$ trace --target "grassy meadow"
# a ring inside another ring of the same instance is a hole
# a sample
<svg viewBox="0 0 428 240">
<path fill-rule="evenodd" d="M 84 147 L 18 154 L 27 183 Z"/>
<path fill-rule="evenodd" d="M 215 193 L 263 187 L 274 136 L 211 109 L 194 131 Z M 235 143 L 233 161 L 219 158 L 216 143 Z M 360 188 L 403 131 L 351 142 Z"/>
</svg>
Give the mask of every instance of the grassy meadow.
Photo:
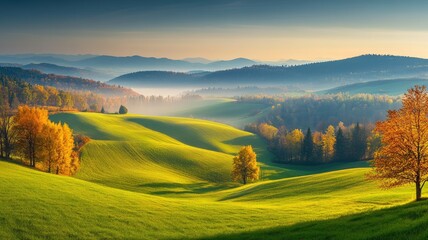
<svg viewBox="0 0 428 240">
<path fill-rule="evenodd" d="M 279 165 L 272 163 L 273 156 L 268 152 L 265 142 L 255 135 L 221 123 L 178 117 L 160 117 L 87 113 L 63 113 L 50 116 L 53 121 L 68 123 L 76 133 L 87 134 L 92 140 L 82 149 L 81 168 L 75 176 L 67 177 L 44 173 L 10 162 L 0 161 L 0 239 L 43 239 L 115 239 L 119 238 L 160 239 L 205 239 L 251 238 L 255 239 L 364 238 L 425 237 L 427 230 L 421 227 L 427 217 L 413 218 L 413 212 L 426 212 L 428 208 L 424 202 L 412 203 L 414 188 L 408 186 L 386 191 L 378 189 L 377 183 L 366 181 L 364 176 L 369 170 L 368 163 L 360 162 L 311 166 Z M 253 144 L 262 168 L 262 180 L 243 186 L 230 181 L 232 157 L 242 145 Z M 348 230 L 356 233 L 350 235 Z"/>
</svg>

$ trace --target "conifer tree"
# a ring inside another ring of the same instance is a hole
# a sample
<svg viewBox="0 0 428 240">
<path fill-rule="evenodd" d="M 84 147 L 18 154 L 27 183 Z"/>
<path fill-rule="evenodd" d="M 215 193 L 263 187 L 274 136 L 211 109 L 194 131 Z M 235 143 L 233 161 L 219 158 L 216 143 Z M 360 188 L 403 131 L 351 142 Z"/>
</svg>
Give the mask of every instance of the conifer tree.
<svg viewBox="0 0 428 240">
<path fill-rule="evenodd" d="M 307 132 L 304 138 L 302 146 L 302 161 L 305 162 L 309 162 L 313 161 L 314 146 L 313 142 L 312 135 L 310 128 L 308 128 Z"/>
</svg>

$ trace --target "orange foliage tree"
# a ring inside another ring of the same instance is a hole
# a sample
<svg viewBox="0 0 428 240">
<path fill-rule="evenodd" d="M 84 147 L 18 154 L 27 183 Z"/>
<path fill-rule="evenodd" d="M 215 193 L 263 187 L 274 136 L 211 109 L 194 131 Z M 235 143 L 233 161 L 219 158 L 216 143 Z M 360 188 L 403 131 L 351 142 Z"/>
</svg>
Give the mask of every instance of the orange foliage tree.
<svg viewBox="0 0 428 240">
<path fill-rule="evenodd" d="M 36 167 L 36 161 L 40 160 L 40 153 L 41 143 L 40 139 L 42 134 L 43 127 L 48 121 L 48 112 L 40 108 L 31 108 L 27 106 L 19 106 L 18 111 L 16 115 L 13 119 L 16 127 L 18 144 L 18 151 L 23 158 L 29 161 L 29 166 Z"/>
<path fill-rule="evenodd" d="M 404 95 L 402 108 L 398 110 L 392 110 L 388 111 L 387 119 L 376 124 L 375 132 L 381 134 L 381 148 L 376 152 L 373 164 L 373 171 L 368 174 L 368 178 L 381 180 L 383 188 L 390 188 L 411 183 L 415 184 L 416 192 L 416 200 L 420 200 L 423 186 L 428 179 L 428 93 L 425 86 L 415 86 Z"/>
<path fill-rule="evenodd" d="M 78 169 L 78 161 L 77 154 L 73 152 L 74 146 L 74 141 L 72 131 L 67 124 L 55 123 L 51 122 L 48 118 L 48 111 L 40 108 L 31 108 L 27 106 L 20 106 L 14 120 L 17 133 L 18 145 L 16 150 L 18 154 L 28 161 L 30 166 L 39 168 L 48 172 L 55 172 L 56 174 L 71 175 Z M 40 166 L 36 166 L 36 162 L 40 162 Z"/>
<path fill-rule="evenodd" d="M 260 170 L 258 164 L 257 166 L 256 154 L 253 150 L 252 146 L 248 145 L 241 148 L 237 156 L 233 157 L 233 162 L 232 179 L 235 181 L 241 181 L 244 185 L 249 181 L 253 181 L 258 179 Z"/>
</svg>

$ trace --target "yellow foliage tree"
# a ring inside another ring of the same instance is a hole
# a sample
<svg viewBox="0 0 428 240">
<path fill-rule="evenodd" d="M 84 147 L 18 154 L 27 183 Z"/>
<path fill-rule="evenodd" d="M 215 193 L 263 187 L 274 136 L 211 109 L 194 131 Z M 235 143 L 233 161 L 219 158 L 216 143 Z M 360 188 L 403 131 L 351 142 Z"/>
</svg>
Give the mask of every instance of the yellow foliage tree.
<svg viewBox="0 0 428 240">
<path fill-rule="evenodd" d="M 73 152 L 74 142 L 71 129 L 69 128 L 67 124 L 55 123 L 48 121 L 44 126 L 41 137 L 42 146 L 40 150 L 43 161 L 47 171 L 50 172 L 54 171 L 57 174 L 71 175 L 71 169 L 74 168 L 73 163 L 74 157 Z"/>
<path fill-rule="evenodd" d="M 41 137 L 44 126 L 48 121 L 48 112 L 40 108 L 31 108 L 27 106 L 19 106 L 18 111 L 16 115 L 13 119 L 15 128 L 17 132 L 18 151 L 23 158 L 28 161 L 30 166 L 35 167 L 36 165 L 36 161 L 40 160 Z"/>
<path fill-rule="evenodd" d="M 266 123 L 262 123 L 260 124 L 259 124 L 258 128 L 260 135 L 261 135 L 266 139 L 269 141 L 273 141 L 272 140 L 278 132 L 278 129 L 275 127 Z"/>
<path fill-rule="evenodd" d="M 260 169 L 257 163 L 256 154 L 253 150 L 252 146 L 248 145 L 241 148 L 237 156 L 233 157 L 233 162 L 232 179 L 235 181 L 240 181 L 244 184 L 248 183 L 246 182 L 257 180 L 259 177 L 259 173 Z"/>
<path fill-rule="evenodd" d="M 303 132 L 299 129 L 294 129 L 294 130 L 287 134 L 285 138 L 286 146 L 288 154 L 289 161 L 299 160 L 298 159 L 300 156 L 301 152 L 301 148 L 304 137 L 304 136 Z"/>
<path fill-rule="evenodd" d="M 416 200 L 420 200 L 423 186 L 428 179 L 428 93 L 425 86 L 415 86 L 406 93 L 402 100 L 403 104 L 401 109 L 388 111 L 387 119 L 376 124 L 375 131 L 381 135 L 381 147 L 375 154 L 373 165 L 373 171 L 367 176 L 371 179 L 381 180 L 383 188 L 390 188 L 411 183 L 415 184 L 416 192 Z"/>
<path fill-rule="evenodd" d="M 76 153 L 73 152 L 74 142 L 72 131 L 67 124 L 55 123 L 51 122 L 48 118 L 48 114 L 46 110 L 39 108 L 31 108 L 27 106 L 20 106 L 14 120 L 17 132 L 18 143 L 19 143 L 17 151 L 24 159 L 28 161 L 30 166 L 36 167 L 36 161 L 41 162 L 43 166 L 42 169 L 51 172 L 55 172 L 56 174 L 71 175 L 77 170 L 79 163 Z"/>
<path fill-rule="evenodd" d="M 334 147 L 336 140 L 335 134 L 335 130 L 333 126 L 331 125 L 329 125 L 325 133 L 322 137 L 322 145 L 323 155 L 324 161 L 328 162 L 329 161 L 333 158 L 334 152 Z"/>
</svg>

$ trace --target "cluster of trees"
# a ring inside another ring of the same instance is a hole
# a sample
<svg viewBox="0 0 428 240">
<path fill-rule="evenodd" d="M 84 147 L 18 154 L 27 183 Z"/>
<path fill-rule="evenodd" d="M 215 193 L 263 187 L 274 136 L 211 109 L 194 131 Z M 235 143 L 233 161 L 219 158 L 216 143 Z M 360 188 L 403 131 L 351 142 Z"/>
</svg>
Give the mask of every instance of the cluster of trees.
<svg viewBox="0 0 428 240">
<path fill-rule="evenodd" d="M 316 163 L 323 163 L 335 161 L 342 162 L 351 161 L 355 161 L 372 158 L 375 151 L 380 147 L 380 138 L 378 134 L 371 134 L 372 125 L 363 126 L 358 123 L 347 127 L 341 122 L 336 127 L 328 126 L 324 132 L 318 131 L 312 132 L 309 127 L 305 133 L 302 130 L 296 129 L 289 131 L 284 127 L 278 128 L 267 123 L 255 124 L 247 126 L 247 130 L 257 133 L 267 141 L 271 150 L 277 157 L 277 161 L 281 163 L 297 163 L 301 164 Z"/>
<path fill-rule="evenodd" d="M 10 159 L 12 155 L 20 158 L 23 163 L 47 172 L 65 175 L 71 175 L 76 172 L 79 166 L 79 160 L 78 153 L 80 149 L 88 140 L 87 138 L 77 138 L 79 141 L 75 143 L 72 131 L 67 124 L 55 123 L 48 119 L 48 111 L 44 109 L 25 105 L 18 107 L 16 113 L 6 104 L 2 104 L 0 108 L 0 156 Z"/>
<path fill-rule="evenodd" d="M 401 101 L 398 97 L 383 96 L 364 94 L 351 95 L 345 94 L 334 94 L 330 95 L 312 95 L 296 97 L 282 97 L 278 96 L 274 97 L 259 96 L 243 97 L 237 99 L 241 102 L 248 102 L 264 104 L 267 106 L 271 106 L 271 110 L 260 122 L 268 122 L 278 128 L 282 126 L 286 126 L 291 129 L 305 129 L 309 127 L 314 130 L 321 130 L 325 129 L 330 125 L 336 126 L 341 121 L 348 123 L 354 123 L 359 122 L 365 124 L 374 122 L 385 119 L 387 110 L 392 109 L 398 109 L 401 105 Z"/>
</svg>

